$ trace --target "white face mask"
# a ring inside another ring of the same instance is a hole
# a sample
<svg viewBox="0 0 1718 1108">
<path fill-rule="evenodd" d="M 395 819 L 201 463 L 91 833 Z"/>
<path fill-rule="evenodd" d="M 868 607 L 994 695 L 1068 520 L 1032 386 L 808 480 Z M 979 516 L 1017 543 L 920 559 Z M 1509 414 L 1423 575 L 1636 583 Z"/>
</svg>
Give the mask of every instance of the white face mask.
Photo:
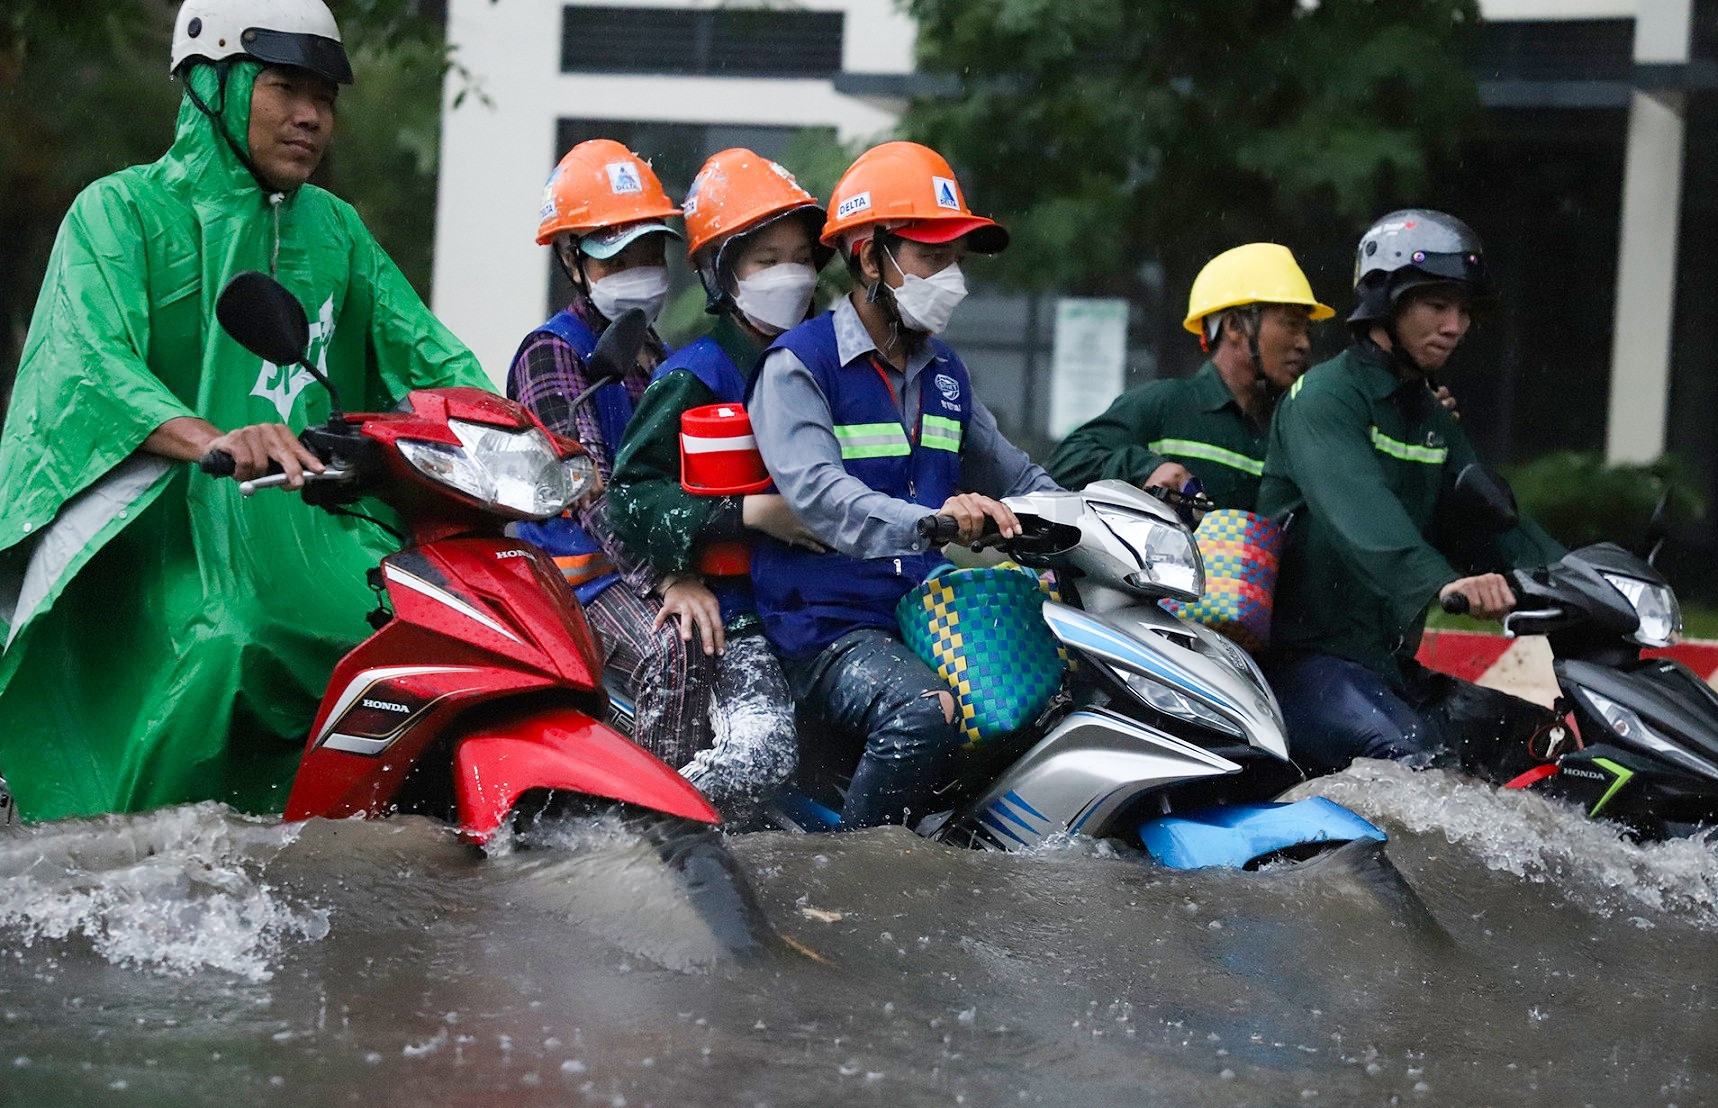
<svg viewBox="0 0 1718 1108">
<path fill-rule="evenodd" d="M 901 319 L 908 327 L 931 334 L 939 334 L 945 329 L 955 309 L 967 295 L 967 288 L 958 262 L 953 263 L 928 278 L 907 274 L 890 252 L 887 256 L 904 278 L 900 288 L 891 290 Z"/>
<path fill-rule="evenodd" d="M 739 311 L 751 325 L 767 335 L 777 335 L 804 321 L 817 283 L 817 273 L 811 266 L 799 263 L 779 263 L 737 281 L 733 299 Z"/>
<path fill-rule="evenodd" d="M 589 293 L 593 305 L 607 319 L 612 321 L 631 308 L 643 308 L 647 321 L 654 321 L 663 306 L 668 290 L 667 268 L 663 266 L 632 267 L 591 282 Z"/>
</svg>

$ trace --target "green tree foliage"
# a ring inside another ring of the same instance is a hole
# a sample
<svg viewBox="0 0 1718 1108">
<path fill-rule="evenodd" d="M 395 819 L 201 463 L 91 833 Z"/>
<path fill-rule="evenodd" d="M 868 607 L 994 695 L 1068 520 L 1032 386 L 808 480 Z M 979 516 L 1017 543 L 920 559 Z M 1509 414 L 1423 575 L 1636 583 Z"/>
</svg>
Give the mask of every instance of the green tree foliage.
<svg viewBox="0 0 1718 1108">
<path fill-rule="evenodd" d="M 1507 474 L 1522 510 L 1543 525 L 1558 541 L 1571 548 L 1607 540 L 1636 545 L 1645 533 L 1660 498 L 1666 499 L 1667 518 L 1673 522 L 1703 519 L 1707 511 L 1697 472 L 1683 459 L 1669 454 L 1650 464 L 1606 465 L 1601 455 L 1593 452 L 1564 451 L 1548 454 L 1512 469 Z"/>
<path fill-rule="evenodd" d="M 179 0 L 9 0 L 0 16 L 0 405 L 8 389 L 55 233 L 77 192 L 99 176 L 161 156 L 170 142 L 181 88 L 167 74 L 171 29 Z M 449 63 L 439 5 L 428 0 L 329 0 L 351 54 L 357 82 L 339 100 L 335 143 L 316 181 L 356 205 L 369 226 L 421 293 L 428 293 L 431 268 L 442 77 Z"/>
<path fill-rule="evenodd" d="M 1478 17 L 1472 0 L 908 0 L 906 7 L 919 21 L 921 67 L 962 78 L 963 95 L 913 103 L 904 130 L 943 152 L 962 172 L 977 205 L 1007 219 L 1016 237 L 1001 270 L 1016 286 L 1133 295 L 1142 262 L 1161 262 L 1167 289 L 1185 289 L 1202 262 L 1226 247 L 1258 239 L 1294 244 L 1310 235 L 1350 237 L 1386 205 L 1412 198 L 1435 154 L 1451 150 L 1478 104 L 1473 83 L 1460 62 L 1460 40 Z"/>
</svg>

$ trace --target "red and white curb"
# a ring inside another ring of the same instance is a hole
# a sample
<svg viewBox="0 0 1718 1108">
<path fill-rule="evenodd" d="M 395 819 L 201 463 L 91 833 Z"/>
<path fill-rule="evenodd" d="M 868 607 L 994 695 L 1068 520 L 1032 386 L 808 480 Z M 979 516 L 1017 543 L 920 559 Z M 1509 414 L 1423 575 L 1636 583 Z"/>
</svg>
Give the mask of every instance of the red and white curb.
<svg viewBox="0 0 1718 1108">
<path fill-rule="evenodd" d="M 1417 658 L 1429 668 L 1549 706 L 1558 694 L 1548 642 L 1542 635 L 1509 639 L 1499 635 L 1464 631 L 1442 630 L 1425 632 Z M 1647 651 L 1648 656 L 1666 656 L 1681 661 L 1713 687 L 1718 689 L 1718 641 L 1689 640 L 1666 649 Z"/>
</svg>

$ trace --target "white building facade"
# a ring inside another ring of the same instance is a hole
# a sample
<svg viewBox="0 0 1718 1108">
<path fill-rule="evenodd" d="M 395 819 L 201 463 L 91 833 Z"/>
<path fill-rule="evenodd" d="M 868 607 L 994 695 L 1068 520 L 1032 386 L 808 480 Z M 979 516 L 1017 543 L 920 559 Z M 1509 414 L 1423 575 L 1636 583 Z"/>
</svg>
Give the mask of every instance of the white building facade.
<svg viewBox="0 0 1718 1108">
<path fill-rule="evenodd" d="M 668 144 L 694 169 L 712 152 L 740 144 L 770 155 L 802 128 L 827 128 L 843 142 L 887 132 L 896 117 L 870 102 L 836 92 L 834 79 L 841 71 L 905 75 L 913 70 L 914 24 L 886 0 L 804 0 L 757 9 L 706 0 L 661 0 L 605 5 L 564 3 L 557 0 L 449 0 L 448 35 L 458 69 L 449 76 L 443 114 L 433 309 L 476 353 L 499 384 L 522 337 L 548 315 L 551 272 L 547 249 L 534 243 L 543 184 L 558 158 L 575 142 L 599 134 L 622 138 L 653 134 L 659 141 L 634 143 L 641 154 L 658 157 Z"/>
</svg>

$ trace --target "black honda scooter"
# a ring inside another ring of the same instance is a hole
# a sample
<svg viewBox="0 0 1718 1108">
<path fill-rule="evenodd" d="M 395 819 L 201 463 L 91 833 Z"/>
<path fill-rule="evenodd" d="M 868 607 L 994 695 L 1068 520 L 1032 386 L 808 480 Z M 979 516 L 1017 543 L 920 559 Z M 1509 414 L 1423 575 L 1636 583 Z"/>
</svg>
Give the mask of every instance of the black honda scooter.
<svg viewBox="0 0 1718 1108">
<path fill-rule="evenodd" d="M 1510 573 L 1518 607 L 1503 620 L 1506 636 L 1546 635 L 1560 692 L 1554 710 L 1559 718 L 1572 718 L 1576 728 L 1553 727 L 1535 736 L 1532 754 L 1539 764 L 1505 782 L 1508 788 L 1530 788 L 1577 803 L 1591 816 L 1617 821 L 1641 839 L 1664 839 L 1698 834 L 1718 826 L 1718 694 L 1686 666 L 1669 658 L 1643 657 L 1643 648 L 1663 648 L 1680 638 L 1683 618 L 1673 590 L 1653 564 L 1662 545 L 1664 506 L 1662 501 L 1650 527 L 1645 558 L 1609 541 L 1574 550 L 1553 565 Z M 1478 504 L 1488 523 L 1503 529 L 1519 518 L 1511 492 L 1498 476 L 1469 467 L 1458 481 L 1467 504 Z M 1465 598 L 1454 594 L 1442 603 L 1446 611 L 1465 611 Z"/>
</svg>

